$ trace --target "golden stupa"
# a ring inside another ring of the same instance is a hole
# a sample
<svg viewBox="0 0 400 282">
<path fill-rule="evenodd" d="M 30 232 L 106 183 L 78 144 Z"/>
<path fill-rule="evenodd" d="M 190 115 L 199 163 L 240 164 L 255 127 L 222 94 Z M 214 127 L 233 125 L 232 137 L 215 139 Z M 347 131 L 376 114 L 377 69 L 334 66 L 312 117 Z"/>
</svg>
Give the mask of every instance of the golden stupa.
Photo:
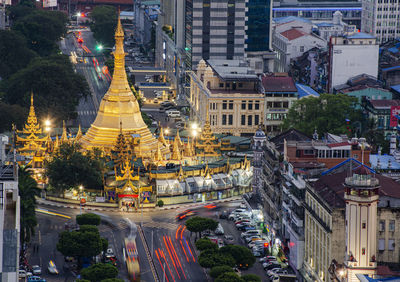
<svg viewBox="0 0 400 282">
<path fill-rule="evenodd" d="M 110 87 L 104 96 L 100 104 L 96 119 L 84 136 L 81 138 L 80 142 L 83 148 L 88 149 L 95 147 L 102 147 L 106 149 L 111 149 L 114 145 L 117 138 L 120 133 L 120 125 L 122 122 L 122 131 L 124 135 L 128 137 L 133 135 L 140 138 L 140 141 L 138 150 L 142 157 L 149 158 L 157 151 L 157 145 L 158 141 L 149 130 L 142 118 L 140 109 L 137 101 L 129 86 L 125 69 L 125 54 L 123 45 L 124 37 L 124 33 L 119 17 L 115 35 L 114 71 Z M 163 145 L 162 151 L 167 151 Z"/>
</svg>

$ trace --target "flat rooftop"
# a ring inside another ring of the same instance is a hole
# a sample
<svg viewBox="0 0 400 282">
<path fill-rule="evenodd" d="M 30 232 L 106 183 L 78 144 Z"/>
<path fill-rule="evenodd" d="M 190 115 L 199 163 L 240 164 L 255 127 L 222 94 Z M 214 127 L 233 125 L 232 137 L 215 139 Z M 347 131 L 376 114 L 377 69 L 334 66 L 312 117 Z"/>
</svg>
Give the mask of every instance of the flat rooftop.
<svg viewBox="0 0 400 282">
<path fill-rule="evenodd" d="M 238 81 L 242 80 L 253 81 L 257 81 L 258 78 L 253 69 L 251 69 L 245 61 L 241 60 L 227 60 L 211 59 L 207 61 L 207 62 L 217 75 L 222 79 L 226 81 L 229 80 L 233 80 Z"/>
</svg>

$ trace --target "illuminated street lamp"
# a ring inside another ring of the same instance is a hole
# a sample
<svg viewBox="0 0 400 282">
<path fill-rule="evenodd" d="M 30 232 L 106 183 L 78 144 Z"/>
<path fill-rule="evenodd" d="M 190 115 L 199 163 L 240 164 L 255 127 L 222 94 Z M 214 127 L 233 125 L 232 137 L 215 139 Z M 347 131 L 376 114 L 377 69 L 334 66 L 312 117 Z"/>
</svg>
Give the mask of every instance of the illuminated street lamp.
<svg viewBox="0 0 400 282">
<path fill-rule="evenodd" d="M 198 128 L 198 124 L 196 123 L 192 123 L 191 127 L 193 130 L 197 130 Z"/>
<path fill-rule="evenodd" d="M 96 46 L 96 48 L 98 51 L 102 51 L 104 47 L 102 46 L 104 45 L 100 44 Z"/>
<path fill-rule="evenodd" d="M 51 121 L 47 119 L 47 120 L 44 121 L 45 129 L 45 131 L 49 133 L 51 130 Z"/>
</svg>

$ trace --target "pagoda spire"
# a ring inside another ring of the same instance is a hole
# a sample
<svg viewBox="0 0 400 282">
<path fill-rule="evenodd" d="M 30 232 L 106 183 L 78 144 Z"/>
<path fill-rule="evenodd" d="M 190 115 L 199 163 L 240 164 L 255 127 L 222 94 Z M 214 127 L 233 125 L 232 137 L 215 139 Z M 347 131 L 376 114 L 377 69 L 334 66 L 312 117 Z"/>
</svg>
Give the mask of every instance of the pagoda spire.
<svg viewBox="0 0 400 282">
<path fill-rule="evenodd" d="M 175 137 L 176 141 L 177 140 L 179 148 L 182 148 L 183 144 L 181 138 L 180 139 L 179 129 L 177 129 L 177 133 Z"/>
<path fill-rule="evenodd" d="M 66 143 L 68 140 L 67 132 L 66 130 L 65 121 L 63 121 L 63 128 L 62 135 L 60 141 L 61 139 L 61 143 Z"/>
<path fill-rule="evenodd" d="M 194 155 L 193 148 L 190 142 L 190 138 L 188 136 L 188 141 L 184 149 L 185 156 L 190 157 L 192 157 Z"/>
<path fill-rule="evenodd" d="M 54 149 L 58 148 L 59 146 L 59 139 L 57 134 L 54 141 Z"/>
<path fill-rule="evenodd" d="M 168 145 L 165 139 L 163 131 L 163 129 L 159 124 L 160 131 L 158 139 L 158 141 L 164 145 L 164 146 L 168 146 Z"/>
<path fill-rule="evenodd" d="M 28 135 L 37 135 L 42 133 L 42 130 L 39 125 L 37 119 L 35 112 L 34 103 L 34 96 L 32 91 L 31 90 L 30 103 L 30 108 L 26 124 L 24 125 L 24 129 L 18 133 L 22 133 Z"/>
<path fill-rule="evenodd" d="M 175 139 L 173 145 L 172 160 L 181 160 L 182 158 L 180 149 L 178 140 L 175 136 Z"/>
<path fill-rule="evenodd" d="M 75 141 L 79 141 L 82 137 L 83 136 L 82 133 L 81 129 L 81 125 L 79 123 L 78 131 L 75 137 Z"/>
<path fill-rule="evenodd" d="M 160 148 L 160 142 L 158 142 L 157 145 L 157 151 L 155 153 L 153 161 L 156 162 L 163 161 L 164 157 L 163 159 L 163 155 Z"/>
</svg>

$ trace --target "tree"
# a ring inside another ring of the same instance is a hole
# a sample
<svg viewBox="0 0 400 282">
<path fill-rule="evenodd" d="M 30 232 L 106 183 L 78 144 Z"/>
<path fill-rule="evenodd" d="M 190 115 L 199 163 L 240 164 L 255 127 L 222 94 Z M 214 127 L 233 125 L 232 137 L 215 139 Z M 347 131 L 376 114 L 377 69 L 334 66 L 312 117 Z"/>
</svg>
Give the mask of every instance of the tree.
<svg viewBox="0 0 400 282">
<path fill-rule="evenodd" d="M 67 56 L 63 55 L 54 55 L 44 58 L 37 57 L 31 60 L 27 67 L 16 72 L 7 79 L 0 82 L 0 92 L 3 92 L 3 99 L 5 103 L 23 105 L 29 107 L 31 90 L 35 95 L 35 109 L 38 116 L 49 116 L 54 120 L 66 120 L 75 118 L 77 116 L 76 107 L 79 103 L 80 99 L 88 96 L 90 92 L 86 80 L 78 74 L 74 73 L 72 66 Z"/>
<path fill-rule="evenodd" d="M 223 254 L 228 254 L 232 256 L 235 260 L 235 262 L 238 267 L 242 267 L 246 268 L 250 267 L 254 264 L 256 260 L 254 256 L 251 251 L 247 248 L 243 246 L 235 245 L 228 245 L 221 248 L 220 247 L 220 252 Z"/>
<path fill-rule="evenodd" d="M 158 200 L 157 202 L 157 206 L 162 207 L 164 204 L 165 203 L 161 200 Z"/>
<path fill-rule="evenodd" d="M 53 187 L 62 192 L 72 187 L 77 187 L 81 185 L 87 188 L 101 189 L 103 181 L 102 168 L 101 170 L 102 165 L 100 160 L 94 159 L 92 154 L 83 155 L 80 151 L 80 146 L 75 143 L 64 143 L 55 152 L 51 160 L 45 163 L 46 173 L 49 178 L 49 184 Z"/>
<path fill-rule="evenodd" d="M 77 257 L 79 259 L 83 257 L 92 257 L 100 254 L 103 249 L 103 241 L 96 226 L 82 225 L 79 230 L 70 232 L 66 231 L 62 232 L 59 236 L 59 240 L 57 244 L 57 250 L 61 252 L 64 256 L 68 256 Z"/>
<path fill-rule="evenodd" d="M 226 265 L 233 267 L 235 265 L 235 261 L 233 257 L 229 254 L 222 254 L 221 252 L 213 250 L 207 249 L 209 250 L 202 251 L 200 254 L 199 259 L 199 263 L 202 267 L 207 268 L 211 268 L 215 266 L 219 266 Z"/>
<path fill-rule="evenodd" d="M 311 136 L 315 129 L 321 134 L 329 132 L 335 134 L 350 134 L 354 128 L 354 124 L 362 120 L 362 116 L 361 111 L 355 109 L 357 98 L 352 97 L 342 94 L 322 94 L 318 97 L 309 97 L 295 101 L 291 108 L 289 110 L 287 117 L 284 121 L 283 128 L 286 129 L 293 127 Z"/>
<path fill-rule="evenodd" d="M 85 214 L 78 215 L 76 216 L 76 220 L 77 224 L 82 225 L 96 225 L 96 226 L 100 225 L 101 221 L 101 219 L 99 215 L 91 213 L 83 213 Z"/>
<path fill-rule="evenodd" d="M 217 250 L 218 249 L 218 245 L 212 242 L 210 239 L 206 238 L 203 238 L 196 241 L 195 244 L 198 250 L 203 251 L 209 249 L 213 250 Z"/>
<path fill-rule="evenodd" d="M 111 48 L 114 44 L 114 39 L 115 31 L 117 24 L 117 12 L 115 8 L 111 6 L 96 6 L 92 11 L 91 16 L 92 20 L 91 29 L 93 31 L 93 35 L 96 40 L 105 46 Z"/>
<path fill-rule="evenodd" d="M 111 278 L 115 278 L 118 274 L 118 271 L 116 267 L 110 264 L 96 263 L 98 264 L 91 265 L 90 267 L 86 268 L 81 271 L 81 274 L 83 278 L 91 281 L 92 282 L 96 282 L 101 281 L 105 279 Z"/>
<path fill-rule="evenodd" d="M 124 282 L 124 281 L 123 279 L 115 278 L 109 278 L 107 279 L 101 280 L 101 282 Z"/>
<path fill-rule="evenodd" d="M 216 279 L 215 278 L 215 282 L 243 282 L 243 278 L 242 280 L 236 273 L 230 272 L 226 272 L 222 274 Z"/>
<path fill-rule="evenodd" d="M 216 266 L 211 268 L 210 272 L 210 276 L 214 278 L 214 279 L 218 277 L 222 274 L 228 272 L 234 272 L 232 268 L 232 267 L 225 265 L 221 265 L 223 266 Z"/>
<path fill-rule="evenodd" d="M 259 282 L 263 281 L 261 279 L 258 275 L 252 274 L 246 274 L 240 277 L 242 278 L 242 279 L 247 282 Z"/>
<path fill-rule="evenodd" d="M 12 124 L 16 124 L 17 128 L 22 128 L 27 117 L 27 109 L 22 107 L 18 105 L 11 105 L 1 102 L 0 103 L 0 121 L 1 119 L 0 128 L 0 133 L 6 131 L 10 131 L 12 128 Z"/>
<path fill-rule="evenodd" d="M 66 32 L 66 25 L 68 21 L 67 17 L 64 13 L 56 11 L 49 11 L 34 9 L 32 12 L 25 16 L 20 18 L 12 25 L 12 29 L 20 33 L 27 39 L 28 47 L 37 53 L 42 56 L 47 56 L 58 52 L 57 42 Z"/>
<path fill-rule="evenodd" d="M 35 213 L 36 203 L 35 196 L 39 194 L 36 181 L 32 177 L 26 167 L 20 167 L 18 177 L 18 185 L 20 200 L 20 234 L 21 242 L 29 242 L 33 234 L 34 236 L 34 231 L 37 224 L 36 214 Z"/>
<path fill-rule="evenodd" d="M 24 37 L 14 31 L 6 30 L 0 30 L 0 78 L 6 79 L 16 72 L 26 67 L 29 63 L 36 55 L 33 51 L 28 48 Z"/>
<path fill-rule="evenodd" d="M 185 223 L 188 230 L 191 232 L 199 233 L 203 231 L 208 230 L 214 231 L 218 226 L 218 222 L 212 219 L 201 217 L 196 216 L 189 219 Z"/>
</svg>

